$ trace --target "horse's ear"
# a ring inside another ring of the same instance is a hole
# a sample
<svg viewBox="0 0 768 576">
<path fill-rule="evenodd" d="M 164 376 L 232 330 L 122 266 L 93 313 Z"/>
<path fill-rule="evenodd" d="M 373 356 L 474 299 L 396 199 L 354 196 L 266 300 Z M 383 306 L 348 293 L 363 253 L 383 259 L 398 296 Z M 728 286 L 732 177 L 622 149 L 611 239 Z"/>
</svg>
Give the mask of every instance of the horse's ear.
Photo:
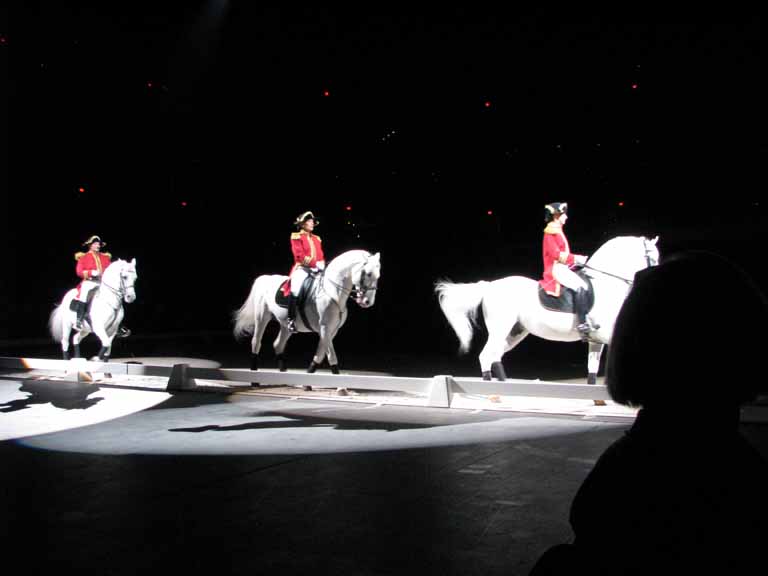
<svg viewBox="0 0 768 576">
<path fill-rule="evenodd" d="M 373 258 L 380 261 L 380 252 L 378 252 L 374 254 L 372 258 Z"/>
<path fill-rule="evenodd" d="M 131 265 L 136 266 L 136 258 L 133 258 L 131 262 Z"/>
<path fill-rule="evenodd" d="M 652 239 L 651 242 L 654 246 L 657 244 L 659 237 L 658 235 Z"/>
</svg>

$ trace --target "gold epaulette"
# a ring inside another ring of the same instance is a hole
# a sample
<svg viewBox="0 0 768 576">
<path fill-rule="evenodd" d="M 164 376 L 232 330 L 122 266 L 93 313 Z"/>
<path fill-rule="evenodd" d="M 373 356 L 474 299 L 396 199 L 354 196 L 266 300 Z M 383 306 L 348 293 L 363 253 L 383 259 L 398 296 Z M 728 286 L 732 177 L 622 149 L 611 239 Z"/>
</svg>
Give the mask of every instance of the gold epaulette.
<svg viewBox="0 0 768 576">
<path fill-rule="evenodd" d="M 321 238 L 318 236 L 314 234 L 313 235 L 316 239 L 317 237 L 317 240 L 322 242 Z"/>
<path fill-rule="evenodd" d="M 111 261 L 112 257 L 111 253 L 106 252 L 102 252 L 103 255 L 107 257 L 108 257 Z"/>
<path fill-rule="evenodd" d="M 78 252 L 74 254 L 74 259 L 77 261 L 83 257 L 86 253 L 84 252 Z"/>
<path fill-rule="evenodd" d="M 545 235 L 546 234 L 560 234 L 562 231 L 562 226 L 559 225 L 553 222 L 549 222 L 551 223 L 548 223 L 544 230 Z"/>
<path fill-rule="evenodd" d="M 301 232 L 291 233 L 291 240 L 297 240 L 301 238 L 302 233 Z"/>
</svg>

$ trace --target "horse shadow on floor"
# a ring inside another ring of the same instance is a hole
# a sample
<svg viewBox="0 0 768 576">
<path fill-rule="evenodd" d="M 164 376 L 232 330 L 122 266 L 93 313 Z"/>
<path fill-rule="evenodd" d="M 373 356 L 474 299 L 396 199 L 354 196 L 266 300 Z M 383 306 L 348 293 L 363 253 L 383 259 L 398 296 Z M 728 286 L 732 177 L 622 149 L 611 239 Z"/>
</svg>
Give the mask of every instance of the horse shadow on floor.
<svg viewBox="0 0 768 576">
<path fill-rule="evenodd" d="M 89 397 L 101 389 L 98 385 L 79 382 L 75 383 L 45 380 L 30 380 L 24 382 L 19 390 L 30 394 L 27 398 L 11 400 L 0 405 L 0 413 L 7 413 L 22 410 L 36 404 L 51 404 L 55 407 L 66 410 L 78 409 L 82 410 L 87 409 L 99 403 L 103 397 Z"/>
</svg>

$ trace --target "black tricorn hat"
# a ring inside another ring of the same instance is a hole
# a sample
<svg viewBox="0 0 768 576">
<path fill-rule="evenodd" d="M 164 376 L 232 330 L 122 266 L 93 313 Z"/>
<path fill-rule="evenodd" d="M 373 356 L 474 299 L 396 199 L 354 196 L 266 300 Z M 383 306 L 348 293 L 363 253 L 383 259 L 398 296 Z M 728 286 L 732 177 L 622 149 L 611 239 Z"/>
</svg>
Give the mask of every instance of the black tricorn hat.
<svg viewBox="0 0 768 576">
<path fill-rule="evenodd" d="M 81 245 L 85 246 L 90 247 L 92 243 L 97 242 L 101 243 L 101 247 L 106 246 L 106 242 L 104 242 L 98 235 L 94 235 L 90 237 Z"/>
<path fill-rule="evenodd" d="M 300 227 L 305 222 L 310 219 L 314 221 L 315 225 L 319 225 L 320 222 L 314 215 L 311 211 L 306 211 L 297 217 L 296 221 L 294 223 L 295 227 Z"/>
<path fill-rule="evenodd" d="M 567 213 L 568 204 L 564 202 L 556 202 L 545 205 L 545 222 L 549 222 L 553 220 L 556 216 L 563 213 Z"/>
</svg>

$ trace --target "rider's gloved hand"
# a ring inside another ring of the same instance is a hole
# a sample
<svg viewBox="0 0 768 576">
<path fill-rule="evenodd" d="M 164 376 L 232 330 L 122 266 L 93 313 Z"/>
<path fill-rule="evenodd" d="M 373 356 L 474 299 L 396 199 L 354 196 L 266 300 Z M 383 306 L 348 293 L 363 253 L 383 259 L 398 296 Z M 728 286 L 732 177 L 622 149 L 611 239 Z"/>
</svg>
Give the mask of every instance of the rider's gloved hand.
<svg viewBox="0 0 768 576">
<path fill-rule="evenodd" d="M 574 260 L 576 265 L 580 266 L 584 266 L 586 264 L 587 260 L 587 256 L 579 255 L 574 255 Z"/>
<path fill-rule="evenodd" d="M 325 266 L 325 262 L 323 261 L 319 261 L 316 263 L 317 269 L 322 270 L 324 270 Z"/>
<path fill-rule="evenodd" d="M 90 271 L 90 277 L 97 277 L 99 274 L 99 270 L 97 269 L 95 269 Z"/>
</svg>

